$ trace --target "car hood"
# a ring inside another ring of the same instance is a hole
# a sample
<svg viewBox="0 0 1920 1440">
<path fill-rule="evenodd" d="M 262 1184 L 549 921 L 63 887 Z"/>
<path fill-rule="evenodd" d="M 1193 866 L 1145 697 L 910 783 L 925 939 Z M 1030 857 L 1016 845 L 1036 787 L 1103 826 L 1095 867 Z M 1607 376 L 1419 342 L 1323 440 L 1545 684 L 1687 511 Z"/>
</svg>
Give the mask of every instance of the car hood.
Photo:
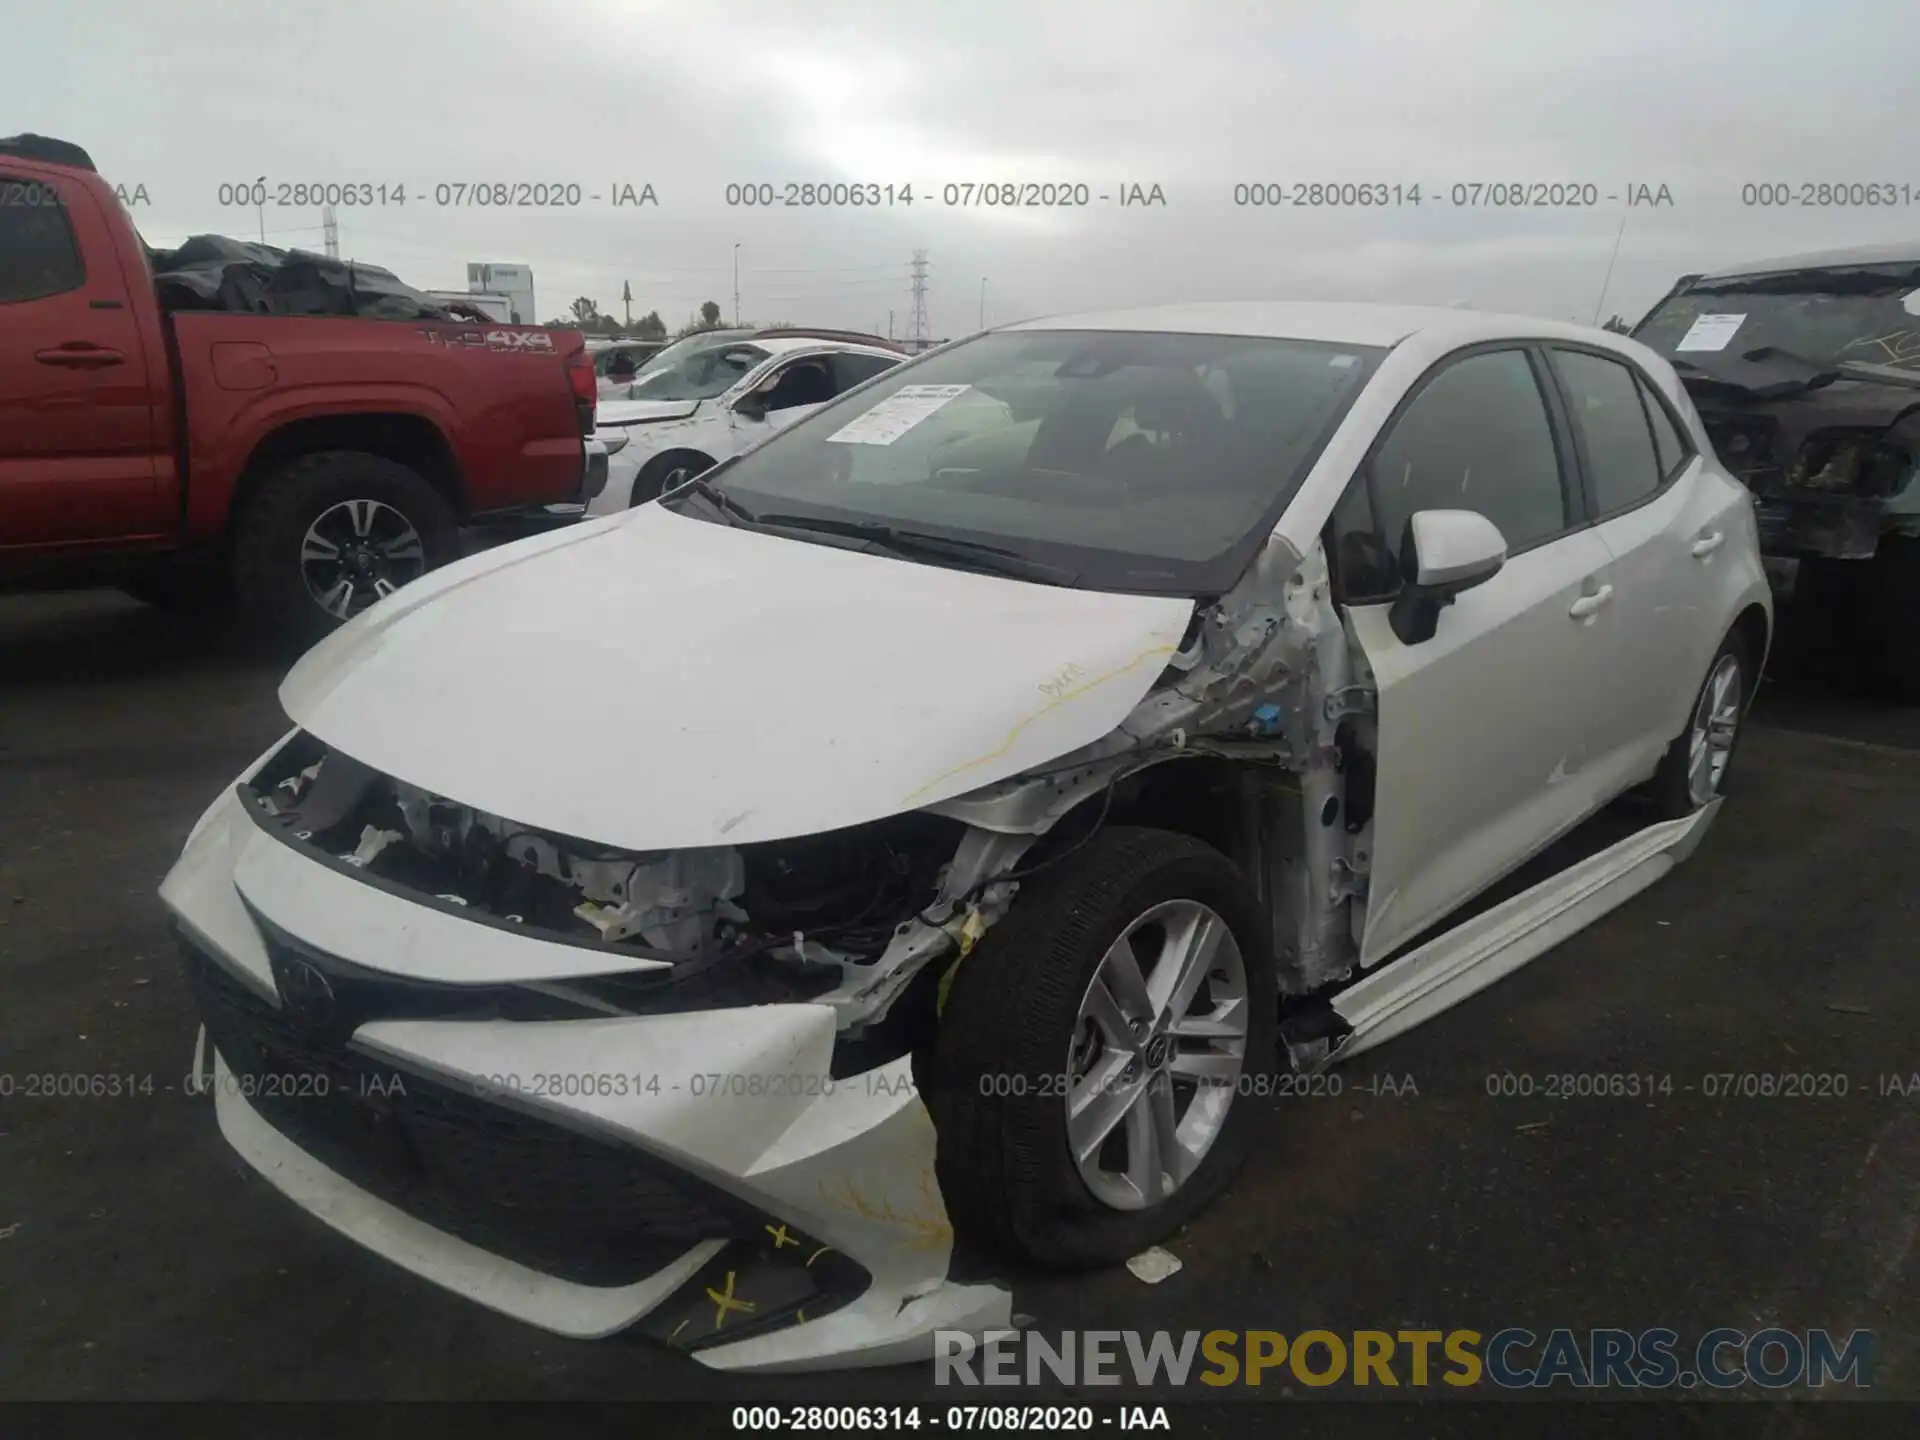
<svg viewBox="0 0 1920 1440">
<path fill-rule="evenodd" d="M 279 692 L 288 717 L 332 747 L 416 786 L 523 824 L 639 851 L 755 842 L 845 827 L 951 798 L 1056 758 L 1110 732 L 1159 678 L 1192 617 L 1193 601 L 1067 589 L 925 565 L 709 523 L 651 505 L 470 557 L 416 582 L 321 642 L 288 675 Z"/>
<path fill-rule="evenodd" d="M 692 415 L 702 402 L 695 400 L 668 400 L 642 401 L 621 399 L 601 401 L 596 408 L 596 425 L 600 427 L 617 427 L 682 418 Z"/>
</svg>

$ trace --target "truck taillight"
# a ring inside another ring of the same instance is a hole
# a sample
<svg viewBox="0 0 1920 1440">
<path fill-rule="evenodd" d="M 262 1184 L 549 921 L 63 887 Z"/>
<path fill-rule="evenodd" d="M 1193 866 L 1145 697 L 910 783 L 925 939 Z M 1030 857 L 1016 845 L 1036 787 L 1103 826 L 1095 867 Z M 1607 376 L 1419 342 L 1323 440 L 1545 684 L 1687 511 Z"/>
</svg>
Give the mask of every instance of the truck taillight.
<svg viewBox="0 0 1920 1440">
<path fill-rule="evenodd" d="M 571 355 L 568 360 L 568 375 L 574 395 L 582 435 L 589 434 L 595 429 L 598 392 L 597 377 L 592 357 L 583 350 Z"/>
</svg>

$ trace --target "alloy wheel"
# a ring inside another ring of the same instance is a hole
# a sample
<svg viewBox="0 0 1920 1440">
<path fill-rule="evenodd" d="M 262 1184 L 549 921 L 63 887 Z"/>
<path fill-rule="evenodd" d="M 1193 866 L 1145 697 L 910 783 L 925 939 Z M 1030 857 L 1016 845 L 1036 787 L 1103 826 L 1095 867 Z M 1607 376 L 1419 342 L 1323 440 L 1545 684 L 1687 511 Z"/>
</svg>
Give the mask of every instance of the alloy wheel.
<svg viewBox="0 0 1920 1440">
<path fill-rule="evenodd" d="M 425 572 L 427 565 L 424 541 L 412 523 L 398 509 L 373 499 L 352 499 L 328 507 L 310 524 L 303 539 L 300 557 L 302 576 L 309 594 L 321 608 L 343 620 L 354 616 Z"/>
<path fill-rule="evenodd" d="M 1744 703 L 1744 687 L 1739 657 L 1734 654 L 1723 655 L 1710 674 L 1702 692 L 1691 727 L 1689 741 L 1688 789 L 1694 805 L 1702 807 L 1717 797 L 1731 758 Z"/>
<path fill-rule="evenodd" d="M 1246 1055 L 1249 1009 L 1246 963 L 1231 929 L 1218 913 L 1194 900 L 1175 900 L 1156 905 L 1126 927 L 1098 965 L 1081 1001 L 1068 1057 L 1065 1097 L 1068 1142 L 1079 1174 L 1094 1197 L 1114 1210 L 1143 1210 L 1165 1201 L 1195 1173 L 1219 1136 L 1237 1092 Z"/>
</svg>

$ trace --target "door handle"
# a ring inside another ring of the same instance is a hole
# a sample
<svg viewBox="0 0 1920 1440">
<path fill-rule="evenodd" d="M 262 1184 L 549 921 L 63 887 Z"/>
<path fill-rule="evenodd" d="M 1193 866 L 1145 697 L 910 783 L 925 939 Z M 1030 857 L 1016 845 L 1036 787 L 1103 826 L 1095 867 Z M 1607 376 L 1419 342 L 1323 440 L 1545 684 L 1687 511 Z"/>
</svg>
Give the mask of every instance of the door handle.
<svg viewBox="0 0 1920 1440">
<path fill-rule="evenodd" d="M 97 368 L 124 363 L 125 357 L 121 352 L 108 348 L 82 344 L 71 345 L 37 351 L 34 357 L 39 363 L 74 368 Z"/>
<path fill-rule="evenodd" d="M 1705 559 L 1722 546 L 1725 539 L 1724 532 L 1714 531 L 1701 537 L 1691 547 L 1692 557 Z"/>
<path fill-rule="evenodd" d="M 1604 584 L 1594 593 L 1582 596 L 1570 605 L 1569 614 L 1572 618 L 1581 619 L 1589 617 L 1610 602 L 1614 592 L 1611 584 Z"/>
</svg>

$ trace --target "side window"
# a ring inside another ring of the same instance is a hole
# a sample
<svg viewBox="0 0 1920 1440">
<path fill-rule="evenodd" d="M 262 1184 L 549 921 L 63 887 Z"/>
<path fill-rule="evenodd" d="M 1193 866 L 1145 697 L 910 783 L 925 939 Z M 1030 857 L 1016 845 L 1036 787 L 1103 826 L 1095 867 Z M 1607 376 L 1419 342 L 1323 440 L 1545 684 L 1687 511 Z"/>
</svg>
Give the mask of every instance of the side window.
<svg viewBox="0 0 1920 1440">
<path fill-rule="evenodd" d="M 1692 447 L 1683 437 L 1666 406 L 1644 377 L 1636 374 L 1636 379 L 1654 436 L 1662 483 L 1672 478 L 1690 456 Z"/>
<path fill-rule="evenodd" d="M 848 353 L 841 353 L 830 357 L 834 374 L 836 394 L 852 388 L 900 363 L 896 358 Z"/>
<path fill-rule="evenodd" d="M 1622 362 L 1585 352 L 1554 350 L 1554 362 L 1565 387 L 1577 429 L 1583 440 L 1596 513 L 1604 516 L 1637 504 L 1659 488 L 1663 471 L 1656 456 L 1654 438 L 1632 371 Z"/>
<path fill-rule="evenodd" d="M 1399 590 L 1400 580 L 1394 553 L 1377 524 L 1366 474 L 1356 475 L 1331 516 L 1331 557 L 1337 594 L 1342 603 L 1369 603 L 1390 598 Z"/>
<path fill-rule="evenodd" d="M 1498 527 L 1512 553 L 1558 535 L 1570 525 L 1566 499 L 1546 406 L 1527 355 L 1522 349 L 1478 353 L 1453 363 L 1425 384 L 1376 450 L 1370 464 L 1377 539 L 1388 555 L 1397 554 L 1408 518 L 1418 510 L 1463 509 L 1482 513 Z"/>
<path fill-rule="evenodd" d="M 65 208 L 53 186 L 42 182 L 16 179 L 0 172 L 0 304 L 36 300 L 76 290 L 84 283 L 84 269 Z"/>
<path fill-rule="evenodd" d="M 763 407 L 768 412 L 802 406 L 822 404 L 834 397 L 835 389 L 824 361 L 816 357 L 796 361 L 781 371 L 777 380 L 770 389 L 763 389 Z"/>
</svg>

